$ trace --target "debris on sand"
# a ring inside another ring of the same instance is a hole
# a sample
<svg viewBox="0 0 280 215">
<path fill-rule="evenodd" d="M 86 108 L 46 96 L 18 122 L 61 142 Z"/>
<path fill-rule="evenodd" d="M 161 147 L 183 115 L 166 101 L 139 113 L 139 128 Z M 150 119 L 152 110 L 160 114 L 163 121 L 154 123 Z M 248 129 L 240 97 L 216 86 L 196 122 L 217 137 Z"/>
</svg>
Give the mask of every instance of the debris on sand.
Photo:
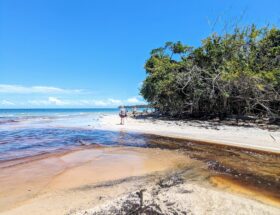
<svg viewBox="0 0 280 215">
<path fill-rule="evenodd" d="M 77 213 L 76 215 L 133 215 L 153 215 L 176 214 L 188 214 L 190 211 L 182 207 L 175 202 L 170 200 L 167 193 L 170 188 L 177 188 L 178 192 L 182 194 L 187 194 L 192 191 L 182 192 L 182 189 L 178 189 L 178 186 L 184 182 L 183 178 L 178 174 L 174 175 L 168 176 L 161 179 L 154 185 L 150 186 L 146 189 L 141 189 L 138 191 L 130 193 L 119 198 L 113 201 L 108 202 L 108 203 L 92 209 Z"/>
</svg>

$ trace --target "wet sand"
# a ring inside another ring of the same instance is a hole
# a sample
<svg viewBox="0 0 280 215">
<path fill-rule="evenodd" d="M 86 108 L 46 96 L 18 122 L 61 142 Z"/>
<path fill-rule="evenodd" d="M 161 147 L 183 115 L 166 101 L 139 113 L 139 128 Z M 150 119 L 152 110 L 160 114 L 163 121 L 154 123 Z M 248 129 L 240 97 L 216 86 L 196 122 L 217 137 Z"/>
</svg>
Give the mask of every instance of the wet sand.
<svg viewBox="0 0 280 215">
<path fill-rule="evenodd" d="M 270 192 L 268 191 L 263 189 L 259 189 L 258 187 L 250 185 L 251 184 L 245 184 L 231 177 L 229 177 L 222 175 L 224 176 L 212 176 L 210 179 L 211 183 L 217 187 L 221 189 L 223 189 L 232 193 L 241 194 L 245 196 L 253 197 L 256 200 L 265 203 L 269 205 L 272 205 L 279 208 L 280 206 L 280 202 L 279 195 L 276 194 L 280 191 Z"/>
<path fill-rule="evenodd" d="M 0 213 L 5 214 L 23 214 L 19 211 L 24 211 L 24 214 L 63 214 L 77 208 L 87 205 L 88 201 L 92 202 L 91 205 L 95 205 L 94 196 L 106 195 L 103 192 L 95 193 L 85 197 L 82 191 L 80 192 L 83 197 L 75 195 L 75 190 L 85 186 L 93 186 L 97 184 L 135 176 L 141 176 L 160 171 L 165 171 L 169 169 L 177 169 L 183 165 L 192 162 L 189 158 L 178 152 L 158 149 L 129 148 L 121 147 L 110 147 L 108 148 L 89 149 L 76 151 L 60 155 L 46 157 L 29 162 L 25 161 L 21 164 L 14 165 L 1 169 L 0 176 Z M 116 195 L 112 189 L 112 194 L 109 190 L 110 195 Z"/>
<path fill-rule="evenodd" d="M 123 147 L 102 147 L 79 149 L 74 151 L 40 156 L 20 160 L 1 163 L 0 168 L 0 214 L 47 214 L 99 214 L 115 214 L 121 210 L 124 214 L 140 208 L 137 192 L 144 190 L 144 200 L 145 208 L 155 212 L 159 207 L 161 212 L 156 214 L 171 214 L 175 212 L 179 214 L 186 212 L 193 214 L 280 214 L 279 181 L 280 177 L 279 156 L 267 153 L 254 152 L 226 146 L 192 143 L 182 139 L 165 138 L 151 135 L 153 136 L 145 136 L 149 148 Z M 260 160 L 263 165 L 259 165 Z M 153 205 L 158 206 L 153 209 Z"/>
</svg>

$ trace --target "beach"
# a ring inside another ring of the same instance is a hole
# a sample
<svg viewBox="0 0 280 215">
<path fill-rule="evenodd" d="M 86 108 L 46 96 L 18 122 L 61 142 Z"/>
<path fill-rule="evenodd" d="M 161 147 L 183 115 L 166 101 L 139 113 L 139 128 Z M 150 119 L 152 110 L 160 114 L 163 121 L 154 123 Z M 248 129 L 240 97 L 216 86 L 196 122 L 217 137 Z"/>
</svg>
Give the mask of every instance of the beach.
<svg viewBox="0 0 280 215">
<path fill-rule="evenodd" d="M 249 126 L 235 126 L 225 125 L 222 123 L 213 123 L 207 121 L 191 120 L 168 120 L 156 119 L 153 117 L 140 117 L 136 119 L 132 117 L 127 118 L 125 125 L 119 126 L 120 121 L 118 115 L 106 115 L 101 118 L 102 128 L 113 130 L 131 131 L 154 134 L 171 137 L 188 139 L 192 141 L 204 142 L 208 143 L 221 144 L 254 149 L 272 152 L 280 153 L 280 129 L 273 130 L 263 129 L 253 125 Z"/>
<path fill-rule="evenodd" d="M 81 150 L 69 153 L 39 158 L 37 160 L 16 165 L 12 165 L 1 170 L 1 187 L 0 191 L 1 201 L 0 207 L 3 214 L 20 214 L 22 210 L 26 214 L 64 214 L 72 210 L 80 208 L 85 208 L 99 204 L 111 196 L 113 198 L 119 194 L 126 191 L 126 185 L 121 184 L 121 188 L 118 188 L 118 184 L 115 186 L 102 187 L 102 183 L 123 179 L 125 184 L 127 178 L 150 174 L 159 171 L 164 171 L 170 169 L 176 169 L 178 165 L 184 161 L 188 162 L 187 158 L 177 153 L 159 150 L 153 150 L 122 148 L 103 148 L 99 149 L 93 149 Z M 105 199 L 96 201 L 99 197 L 103 198 L 103 195 Z M 168 160 L 164 159 L 167 155 Z M 130 185 L 135 187 L 135 184 Z"/>
<path fill-rule="evenodd" d="M 81 150 L 61 155 L 50 156 L 7 168 L 1 171 L 1 186 L 0 190 L 1 200 L 1 214 L 57 214 L 116 214 L 116 211 L 122 211 L 124 215 L 131 210 L 129 204 L 137 208 L 140 201 L 137 195 L 139 191 L 144 190 L 143 205 L 155 205 L 159 207 L 162 214 L 171 214 L 175 212 L 183 215 L 186 211 L 190 214 L 215 214 L 219 213 L 226 214 L 279 214 L 279 209 L 280 202 L 264 198 L 262 194 L 252 191 L 245 193 L 240 192 L 238 185 L 231 191 L 226 189 L 232 184 L 225 182 L 222 188 L 214 187 L 208 180 L 209 174 L 205 165 L 201 162 L 190 159 L 179 152 L 157 149 L 105 148 Z"/>
<path fill-rule="evenodd" d="M 6 151 L 13 159 L 0 161 L 0 214 L 73 214 L 77 215 L 88 214 L 219 214 L 280 214 L 280 198 L 278 190 L 280 186 L 280 157 L 277 153 L 279 149 L 279 131 L 268 131 L 253 127 L 251 128 L 228 126 L 206 127 L 205 122 L 189 122 L 161 120 L 145 118 L 141 119 L 127 118 L 125 125 L 120 125 L 117 113 L 102 113 L 86 115 L 67 115 L 63 112 L 63 117 L 59 116 L 51 117 L 34 117 L 7 124 L 5 129 L 1 133 L 3 146 L 12 140 L 32 144 L 30 149 L 18 149 L 16 154 Z M 267 145 L 258 140 L 267 141 Z M 276 141 L 271 141 L 272 134 Z M 38 148 L 38 142 L 43 149 Z M 42 125 L 39 130 L 38 124 Z"/>
</svg>

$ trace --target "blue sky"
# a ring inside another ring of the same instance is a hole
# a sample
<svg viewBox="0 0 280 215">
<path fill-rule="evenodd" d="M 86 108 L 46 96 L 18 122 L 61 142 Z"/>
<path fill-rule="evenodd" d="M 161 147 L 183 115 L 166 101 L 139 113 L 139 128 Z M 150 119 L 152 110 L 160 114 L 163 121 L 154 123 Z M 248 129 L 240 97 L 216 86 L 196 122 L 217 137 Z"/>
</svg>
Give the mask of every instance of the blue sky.
<svg viewBox="0 0 280 215">
<path fill-rule="evenodd" d="M 270 24 L 280 26 L 280 0 L 249 0 L 203 0 L 190 1 L 181 0 L 88 0 L 0 0 L 0 108 L 34 108 L 57 107 L 113 107 L 122 104 L 134 104 L 143 102 L 139 94 L 139 88 L 146 75 L 143 67 L 151 49 L 161 46 L 167 41 L 181 41 L 193 46 L 198 46 L 203 38 L 209 35 L 213 30 L 211 26 L 216 22 L 214 30 L 218 31 L 223 27 L 225 22 L 230 23 L 242 16 L 240 25 L 255 23 L 259 26 Z"/>
</svg>

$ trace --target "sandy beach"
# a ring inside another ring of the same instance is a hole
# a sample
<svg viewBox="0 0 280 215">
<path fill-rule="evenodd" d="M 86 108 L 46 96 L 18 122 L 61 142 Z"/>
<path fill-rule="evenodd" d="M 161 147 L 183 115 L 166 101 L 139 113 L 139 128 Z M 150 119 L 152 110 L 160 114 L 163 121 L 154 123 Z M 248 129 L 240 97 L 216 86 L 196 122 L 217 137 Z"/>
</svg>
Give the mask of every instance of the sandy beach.
<svg viewBox="0 0 280 215">
<path fill-rule="evenodd" d="M 99 123 L 94 125 L 86 125 L 87 129 L 97 129 L 118 132 L 122 134 L 133 132 L 147 134 L 142 139 L 152 144 L 147 148 L 122 146 L 122 139 L 117 147 L 113 146 L 90 145 L 71 150 L 9 161 L 0 163 L 0 214 L 16 215 L 21 214 L 74 214 L 78 215 L 87 214 L 209 214 L 280 214 L 280 197 L 274 189 L 278 189 L 279 172 L 278 157 L 262 154 L 250 154 L 251 152 L 227 148 L 220 148 L 222 155 L 217 154 L 219 147 L 214 147 L 192 143 L 186 151 L 180 149 L 186 142 L 173 139 L 163 139 L 149 135 L 154 134 L 191 140 L 230 145 L 274 152 L 280 151 L 279 142 L 279 131 L 272 132 L 256 128 L 249 128 L 228 126 L 206 127 L 197 122 L 183 122 L 128 118 L 125 125 L 119 125 L 119 118 L 117 114 L 100 115 Z M 157 145 L 167 141 L 170 147 L 178 141 L 182 144 L 175 148 Z M 266 160 L 261 168 L 255 163 L 260 159 Z M 240 181 L 243 178 L 248 178 L 249 182 L 256 181 L 257 185 Z M 258 185 L 258 182 L 268 184 L 267 188 Z M 241 155 L 243 161 L 239 164 L 238 160 Z M 270 183 L 274 183 L 274 188 L 270 188 Z M 228 176 L 237 174 L 238 178 Z M 230 156 L 225 155 L 231 150 Z M 271 134 L 274 138 L 272 142 Z M 133 143 L 133 139 L 129 140 Z"/>
<path fill-rule="evenodd" d="M 132 117 L 127 117 L 125 125 L 120 125 L 120 121 L 118 115 L 104 115 L 101 119 L 101 129 L 106 129 L 120 131 L 132 131 L 144 133 L 155 134 L 165 136 L 180 138 L 211 143 L 228 145 L 272 152 L 280 153 L 280 129 L 274 131 L 270 131 L 266 129 L 262 129 L 254 126 L 250 127 L 246 126 L 230 126 L 217 123 L 215 124 L 204 121 L 193 121 L 182 120 L 176 121 L 155 119 L 151 117 L 148 117 L 136 119 Z"/>
<path fill-rule="evenodd" d="M 117 180 L 130 181 L 129 183 L 134 183 L 130 186 L 135 186 L 134 180 L 125 179 L 146 175 L 160 171 L 175 170 L 183 163 L 191 163 L 190 159 L 178 153 L 164 150 L 157 149 L 109 148 L 104 148 L 80 150 L 64 154 L 40 158 L 32 161 L 25 160 L 25 162 L 7 167 L 1 168 L 0 179 L 1 183 L 0 194 L 0 214 L 22 214 L 22 210 L 26 214 L 64 214 L 74 209 L 91 207 L 98 204 L 106 199 L 115 197 L 121 193 L 126 192 L 127 187 L 120 182 L 121 188 L 107 186 L 102 184 Z M 144 177 L 141 183 L 145 181 Z M 135 182 L 139 181 L 138 178 Z"/>
<path fill-rule="evenodd" d="M 0 179 L 1 183 L 0 194 L 0 213 L 9 215 L 26 214 L 49 214 L 53 215 L 60 214 L 131 214 L 127 213 L 139 209 L 140 200 L 137 194 L 143 190 L 143 214 L 233 214 L 280 214 L 280 202 L 265 198 L 262 194 L 243 187 L 243 193 L 238 185 L 234 186 L 225 180 L 213 177 L 203 162 L 191 159 L 182 152 L 159 149 L 150 149 L 123 147 L 101 147 L 70 152 L 36 159 L 15 164 L 12 162 L 1 169 Z M 210 182 L 209 178 L 216 179 L 215 183 Z"/>
</svg>

